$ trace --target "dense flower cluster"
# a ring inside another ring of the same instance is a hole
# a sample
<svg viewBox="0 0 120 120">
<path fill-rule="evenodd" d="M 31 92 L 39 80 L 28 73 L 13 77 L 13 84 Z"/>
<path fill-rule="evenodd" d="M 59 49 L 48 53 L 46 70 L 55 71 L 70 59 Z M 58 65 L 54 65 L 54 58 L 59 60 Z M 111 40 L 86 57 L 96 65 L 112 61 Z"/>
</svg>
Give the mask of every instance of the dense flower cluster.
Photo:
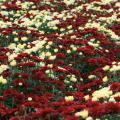
<svg viewBox="0 0 120 120">
<path fill-rule="evenodd" d="M 120 69 L 120 4 L 119 0 L 0 0 L 0 120 L 107 120 L 105 119 L 111 120 L 112 116 L 116 116 L 116 120 L 120 119 L 120 73 L 119 75 Z"/>
</svg>

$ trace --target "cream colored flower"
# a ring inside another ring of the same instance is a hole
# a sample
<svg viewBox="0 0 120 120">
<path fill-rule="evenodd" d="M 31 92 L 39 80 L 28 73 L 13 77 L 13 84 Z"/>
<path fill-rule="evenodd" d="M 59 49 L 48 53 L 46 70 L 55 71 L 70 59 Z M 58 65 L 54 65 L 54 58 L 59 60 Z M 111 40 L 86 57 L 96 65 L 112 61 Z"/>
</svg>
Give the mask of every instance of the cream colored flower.
<svg viewBox="0 0 120 120">
<path fill-rule="evenodd" d="M 116 2 L 115 6 L 120 7 L 120 2 Z"/>
<path fill-rule="evenodd" d="M 70 80 L 70 81 L 75 82 L 77 82 L 77 79 L 75 77 L 71 77 Z"/>
<path fill-rule="evenodd" d="M 85 98 L 86 102 L 90 97 L 91 96 L 87 95 L 83 97 Z"/>
<path fill-rule="evenodd" d="M 28 101 L 32 101 L 33 100 L 32 97 L 28 97 Z"/>
<path fill-rule="evenodd" d="M 54 49 L 54 52 L 58 52 L 58 49 Z"/>
<path fill-rule="evenodd" d="M 89 75 L 88 77 L 89 79 L 93 79 L 97 77 L 94 75 Z"/>
<path fill-rule="evenodd" d="M 103 79 L 102 78 L 103 82 L 108 82 L 109 80 L 107 76 L 106 75 Z"/>
<path fill-rule="evenodd" d="M 14 41 L 18 41 L 19 39 L 18 38 L 14 38 Z"/>
<path fill-rule="evenodd" d="M 93 118 L 89 116 L 89 117 L 86 118 L 86 120 L 93 120 Z"/>
<path fill-rule="evenodd" d="M 0 76 L 0 83 L 5 84 L 7 84 L 7 80 L 2 77 L 4 76 Z"/>
<path fill-rule="evenodd" d="M 92 101 L 98 101 L 100 100 L 96 97 L 92 97 Z"/>
<path fill-rule="evenodd" d="M 20 82 L 19 81 L 19 86 L 22 86 L 24 84 Z"/>
<path fill-rule="evenodd" d="M 51 60 L 53 60 L 57 57 L 55 56 L 50 56 L 49 59 Z"/>
<path fill-rule="evenodd" d="M 49 40 L 48 45 L 52 45 L 53 43 L 54 42 L 50 41 Z"/>
<path fill-rule="evenodd" d="M 67 50 L 67 53 L 71 53 L 71 50 Z"/>
<path fill-rule="evenodd" d="M 75 116 L 80 117 L 84 118 L 83 119 L 87 118 L 89 113 L 88 112 L 87 110 L 83 110 L 79 112 L 77 112 L 76 111 Z"/>
<path fill-rule="evenodd" d="M 101 89 L 94 92 L 93 92 L 92 96 L 94 97 L 92 98 L 98 98 L 96 99 L 103 98 L 109 98 L 113 93 L 110 89 L 109 87 L 105 87 Z"/>
<path fill-rule="evenodd" d="M 2 84 L 7 84 L 7 80 L 5 79 L 3 79 L 2 82 Z"/>
<path fill-rule="evenodd" d="M 16 66 L 17 62 L 16 64 L 16 60 L 14 60 L 10 62 L 11 67 L 12 66 Z"/>
<path fill-rule="evenodd" d="M 49 53 L 48 51 L 45 55 L 48 57 L 52 56 L 51 55 L 50 51 Z"/>
<path fill-rule="evenodd" d="M 6 65 L 1 65 L 0 68 L 0 74 L 5 70 L 7 70 L 8 66 Z"/>
<path fill-rule="evenodd" d="M 15 49 L 16 48 L 16 44 L 15 43 L 11 43 L 8 47 L 10 49 Z"/>
<path fill-rule="evenodd" d="M 71 5 L 75 3 L 75 0 L 64 0 L 63 2 L 67 5 Z"/>
<path fill-rule="evenodd" d="M 27 41 L 28 38 L 26 37 L 22 37 L 21 40 L 23 41 Z"/>
<path fill-rule="evenodd" d="M 110 68 L 111 67 L 107 65 L 103 67 L 103 69 L 104 71 L 108 71 Z"/>
<path fill-rule="evenodd" d="M 53 64 L 48 64 L 47 66 L 51 68 L 53 68 Z"/>
<path fill-rule="evenodd" d="M 50 47 L 50 45 L 46 45 L 46 49 L 49 49 Z"/>
<path fill-rule="evenodd" d="M 65 99 L 65 101 L 73 101 L 74 99 L 74 97 L 72 96 L 66 96 Z"/>
<path fill-rule="evenodd" d="M 19 44 L 16 46 L 20 49 L 23 49 L 24 47 L 24 45 L 23 44 Z"/>
</svg>

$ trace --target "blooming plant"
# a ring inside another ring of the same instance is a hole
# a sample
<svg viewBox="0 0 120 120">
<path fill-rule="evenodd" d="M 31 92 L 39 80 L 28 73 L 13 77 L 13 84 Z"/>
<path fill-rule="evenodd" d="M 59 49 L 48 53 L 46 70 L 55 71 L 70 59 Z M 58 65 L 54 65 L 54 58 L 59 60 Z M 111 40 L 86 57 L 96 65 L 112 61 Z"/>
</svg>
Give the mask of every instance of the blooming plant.
<svg viewBox="0 0 120 120">
<path fill-rule="evenodd" d="M 119 0 L 0 0 L 0 120 L 119 120 L 120 118 L 120 44 L 120 4 Z"/>
</svg>

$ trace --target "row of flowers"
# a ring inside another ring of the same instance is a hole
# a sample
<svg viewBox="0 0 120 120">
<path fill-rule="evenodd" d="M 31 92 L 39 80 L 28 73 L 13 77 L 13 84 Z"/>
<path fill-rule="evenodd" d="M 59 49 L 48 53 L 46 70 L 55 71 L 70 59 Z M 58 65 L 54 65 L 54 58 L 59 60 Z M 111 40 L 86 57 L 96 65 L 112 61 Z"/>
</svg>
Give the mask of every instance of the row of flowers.
<svg viewBox="0 0 120 120">
<path fill-rule="evenodd" d="M 0 3 L 0 120 L 105 120 L 120 119 L 119 115 L 120 113 L 120 72 L 120 29 L 120 4 L 119 0 L 45 0 L 1 0 Z"/>
</svg>

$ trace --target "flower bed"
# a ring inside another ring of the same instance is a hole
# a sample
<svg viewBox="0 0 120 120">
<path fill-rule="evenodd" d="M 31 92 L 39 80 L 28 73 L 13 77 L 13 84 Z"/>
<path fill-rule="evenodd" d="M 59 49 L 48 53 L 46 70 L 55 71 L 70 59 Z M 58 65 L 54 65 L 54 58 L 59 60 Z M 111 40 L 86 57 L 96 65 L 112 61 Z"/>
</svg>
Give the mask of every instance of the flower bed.
<svg viewBox="0 0 120 120">
<path fill-rule="evenodd" d="M 119 120 L 120 118 L 120 44 L 120 4 L 119 0 L 0 0 L 0 120 Z"/>
</svg>

